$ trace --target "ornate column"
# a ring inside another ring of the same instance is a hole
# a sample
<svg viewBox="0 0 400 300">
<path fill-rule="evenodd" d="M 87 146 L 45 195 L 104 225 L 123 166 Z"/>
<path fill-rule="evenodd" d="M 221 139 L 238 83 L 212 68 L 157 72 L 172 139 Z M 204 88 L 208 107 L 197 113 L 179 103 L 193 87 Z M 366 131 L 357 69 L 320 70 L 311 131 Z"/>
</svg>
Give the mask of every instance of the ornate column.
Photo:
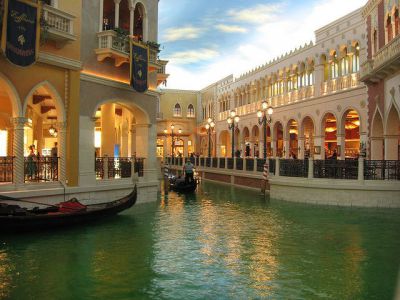
<svg viewBox="0 0 400 300">
<path fill-rule="evenodd" d="M 130 6 L 129 8 L 130 12 L 130 28 L 129 26 L 130 35 L 133 35 L 134 33 L 134 10 L 135 10 L 134 6 Z"/>
<path fill-rule="evenodd" d="M 340 147 L 340 153 L 338 153 L 338 159 L 340 159 L 344 160 L 345 158 L 345 134 L 337 134 L 337 145 L 339 149 Z"/>
<path fill-rule="evenodd" d="M 314 138 L 314 147 L 315 149 L 310 148 L 310 152 L 313 153 L 314 153 L 314 159 L 317 160 L 325 160 L 325 136 L 317 136 L 317 134 Z"/>
<path fill-rule="evenodd" d="M 26 118 L 18 117 L 12 119 L 14 127 L 13 150 L 14 161 L 13 168 L 13 180 L 15 184 L 24 184 L 24 126 L 26 122 Z"/>
<path fill-rule="evenodd" d="M 10 126 L 10 127 L 7 128 L 7 156 L 12 156 L 13 154 L 13 142 L 14 132 L 14 128 Z"/>
<path fill-rule="evenodd" d="M 320 65 L 316 65 L 314 69 L 314 93 L 315 97 L 318 97 L 322 95 L 322 91 L 321 90 L 322 84 L 324 81 L 324 65 L 322 64 L 318 64 Z"/>
<path fill-rule="evenodd" d="M 304 159 L 305 149 L 304 150 L 305 146 L 304 140 L 305 142 L 305 138 L 304 136 L 300 136 L 299 138 L 298 136 L 298 148 L 300 148 L 298 152 L 298 158 L 300 159 Z"/>
<path fill-rule="evenodd" d="M 122 0 L 114 0 L 115 6 L 115 15 L 114 26 L 115 28 L 119 28 L 119 5 L 121 1 Z"/>
<path fill-rule="evenodd" d="M 67 150 L 66 144 L 66 140 L 67 126 L 66 122 L 58 122 L 60 123 L 56 123 L 56 128 L 58 132 L 58 153 L 59 161 L 58 176 L 58 180 L 62 182 L 65 182 L 66 178 L 66 148 Z"/>
</svg>

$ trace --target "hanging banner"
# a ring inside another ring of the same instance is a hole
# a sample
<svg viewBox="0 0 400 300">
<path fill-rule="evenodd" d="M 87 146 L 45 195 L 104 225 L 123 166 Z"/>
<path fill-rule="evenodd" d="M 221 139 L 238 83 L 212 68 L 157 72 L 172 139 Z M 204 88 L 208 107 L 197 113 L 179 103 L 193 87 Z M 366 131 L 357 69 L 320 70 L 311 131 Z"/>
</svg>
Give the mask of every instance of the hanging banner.
<svg viewBox="0 0 400 300">
<path fill-rule="evenodd" d="M 20 66 L 25 67 L 35 63 L 38 55 L 40 34 L 40 9 L 39 4 L 32 3 L 24 1 L 12 0 L 5 0 L 4 5 L 4 15 L 2 37 L 2 49 L 9 61 L 14 64 Z"/>
<path fill-rule="evenodd" d="M 138 92 L 143 93 L 148 90 L 148 61 L 149 55 L 148 48 L 139 44 L 135 43 L 132 40 L 131 44 L 130 63 L 130 83 L 134 90 Z"/>
</svg>

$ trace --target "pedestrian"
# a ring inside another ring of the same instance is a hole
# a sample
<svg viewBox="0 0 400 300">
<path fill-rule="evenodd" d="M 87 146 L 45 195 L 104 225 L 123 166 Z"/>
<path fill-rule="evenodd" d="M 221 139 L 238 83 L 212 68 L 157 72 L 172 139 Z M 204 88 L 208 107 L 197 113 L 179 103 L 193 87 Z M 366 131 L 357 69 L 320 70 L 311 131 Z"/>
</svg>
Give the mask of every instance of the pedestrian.
<svg viewBox="0 0 400 300">
<path fill-rule="evenodd" d="M 36 178 L 37 165 L 36 167 L 37 158 L 35 152 L 35 147 L 36 146 L 33 145 L 29 146 L 29 154 L 27 159 L 28 163 L 28 179 L 32 180 Z"/>
</svg>

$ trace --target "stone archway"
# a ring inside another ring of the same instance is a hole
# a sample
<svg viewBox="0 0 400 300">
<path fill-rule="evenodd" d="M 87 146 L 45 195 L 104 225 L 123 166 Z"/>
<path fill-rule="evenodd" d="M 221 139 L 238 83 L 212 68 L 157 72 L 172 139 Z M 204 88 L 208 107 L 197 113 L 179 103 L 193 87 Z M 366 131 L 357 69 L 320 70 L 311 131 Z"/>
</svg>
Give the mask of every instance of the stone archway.
<svg viewBox="0 0 400 300">
<path fill-rule="evenodd" d="M 290 119 L 287 124 L 286 131 L 286 136 L 288 137 L 289 145 L 287 146 L 290 148 L 285 150 L 289 152 L 289 157 L 298 158 L 299 156 L 299 145 L 298 138 L 299 132 L 298 123 L 295 119 Z"/>
<path fill-rule="evenodd" d="M 230 156 L 231 148 L 231 142 L 230 135 L 228 130 L 222 130 L 219 136 L 219 153 L 218 153 L 220 157 L 226 157 Z"/>
<path fill-rule="evenodd" d="M 344 112 L 341 122 L 341 130 L 342 134 L 341 139 L 342 139 L 341 143 L 341 150 L 339 155 L 342 159 L 347 158 L 355 159 L 359 157 L 360 151 L 360 129 L 361 121 L 359 113 L 353 109 L 349 109 Z"/>
<path fill-rule="evenodd" d="M 315 127 L 314 122 L 311 117 L 307 116 L 303 119 L 303 120 L 301 124 L 300 137 L 299 135 L 300 147 L 300 153 L 299 158 L 306 158 L 313 157 L 314 153 L 314 147 Z"/>
<path fill-rule="evenodd" d="M 393 104 L 388 112 L 387 117 L 385 129 L 385 160 L 399 160 L 400 130 L 400 124 L 399 113 Z"/>
<path fill-rule="evenodd" d="M 321 153 L 322 159 L 328 158 L 331 157 L 336 151 L 336 155 L 338 154 L 337 151 L 337 121 L 336 116 L 332 113 L 327 112 L 322 119 L 322 124 L 321 124 L 323 136 L 323 148 L 321 149 Z"/>
<path fill-rule="evenodd" d="M 284 148 L 283 131 L 283 127 L 282 123 L 278 121 L 274 125 L 275 148 L 277 158 L 278 157 L 282 157 L 284 156 L 286 151 Z"/>
<path fill-rule="evenodd" d="M 259 151 L 260 143 L 260 131 L 258 126 L 256 125 L 254 125 L 252 129 L 251 135 L 252 151 L 253 157 L 259 157 L 260 153 Z"/>
<path fill-rule="evenodd" d="M 384 149 L 384 128 L 382 116 L 378 110 L 376 110 L 372 123 L 371 134 L 371 160 L 383 160 L 385 156 Z"/>
</svg>

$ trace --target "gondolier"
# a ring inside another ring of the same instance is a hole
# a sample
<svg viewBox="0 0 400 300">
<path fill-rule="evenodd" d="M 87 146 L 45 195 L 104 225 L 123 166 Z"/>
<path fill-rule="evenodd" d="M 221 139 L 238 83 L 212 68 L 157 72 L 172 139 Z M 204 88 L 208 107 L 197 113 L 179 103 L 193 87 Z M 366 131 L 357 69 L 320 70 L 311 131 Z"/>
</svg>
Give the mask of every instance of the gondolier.
<svg viewBox="0 0 400 300">
<path fill-rule="evenodd" d="M 194 180 L 193 174 L 193 170 L 194 166 L 189 159 L 187 159 L 185 165 L 184 164 L 183 169 L 185 176 L 185 183 L 193 182 Z"/>
</svg>

